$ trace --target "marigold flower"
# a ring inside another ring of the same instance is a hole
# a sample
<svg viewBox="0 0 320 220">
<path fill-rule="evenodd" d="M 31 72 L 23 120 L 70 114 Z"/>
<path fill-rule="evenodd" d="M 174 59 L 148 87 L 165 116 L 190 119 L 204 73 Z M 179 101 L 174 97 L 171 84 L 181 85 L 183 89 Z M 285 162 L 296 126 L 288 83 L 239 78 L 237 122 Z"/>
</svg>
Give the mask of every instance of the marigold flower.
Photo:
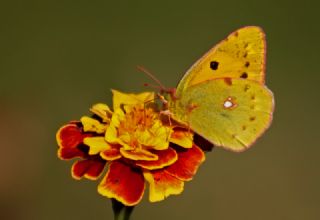
<svg viewBox="0 0 320 220">
<path fill-rule="evenodd" d="M 190 129 L 183 127 L 172 122 L 156 108 L 154 92 L 146 92 L 138 94 L 125 94 L 113 89 L 113 112 L 107 105 L 100 103 L 92 106 L 90 110 L 93 114 L 92 116 L 84 116 L 78 121 L 72 121 L 60 128 L 56 135 L 58 146 L 58 157 L 63 160 L 67 160 L 75 158 L 80 158 L 72 164 L 72 178 L 79 179 L 84 178 L 95 180 L 101 176 L 104 170 L 108 165 L 108 169 L 98 187 L 98 191 L 101 195 L 115 199 L 127 206 L 132 206 L 139 203 L 144 193 L 146 182 L 149 183 L 149 200 L 153 202 L 160 201 L 171 195 L 176 195 L 182 193 L 184 186 L 184 182 L 192 179 L 201 163 L 205 160 L 204 152 L 197 144 Z M 202 142 L 204 146 L 208 144 Z"/>
</svg>

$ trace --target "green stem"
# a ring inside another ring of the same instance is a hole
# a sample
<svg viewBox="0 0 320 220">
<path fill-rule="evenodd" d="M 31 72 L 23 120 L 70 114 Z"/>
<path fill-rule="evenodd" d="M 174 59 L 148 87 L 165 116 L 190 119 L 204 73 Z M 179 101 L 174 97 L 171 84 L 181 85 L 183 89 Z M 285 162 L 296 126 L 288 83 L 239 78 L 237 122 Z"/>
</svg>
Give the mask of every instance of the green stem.
<svg viewBox="0 0 320 220">
<path fill-rule="evenodd" d="M 134 206 L 126 206 L 124 205 L 120 202 L 114 199 L 111 199 L 112 203 L 112 207 L 114 214 L 114 220 L 129 220 L 130 218 L 130 216 L 134 208 Z"/>
</svg>

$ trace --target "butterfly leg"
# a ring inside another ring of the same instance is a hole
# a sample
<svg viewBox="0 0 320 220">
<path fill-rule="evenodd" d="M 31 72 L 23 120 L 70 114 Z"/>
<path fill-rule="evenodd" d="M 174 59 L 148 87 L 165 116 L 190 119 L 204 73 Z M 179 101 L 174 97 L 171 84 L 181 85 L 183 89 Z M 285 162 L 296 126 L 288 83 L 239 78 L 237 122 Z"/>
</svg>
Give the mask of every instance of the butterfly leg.
<svg viewBox="0 0 320 220">
<path fill-rule="evenodd" d="M 163 115 L 167 117 L 168 119 L 170 130 L 168 130 L 167 139 L 168 140 L 170 136 L 170 132 L 172 127 L 171 115 L 173 114 L 168 110 L 162 110 L 164 111 L 160 111 L 160 115 Z"/>
</svg>

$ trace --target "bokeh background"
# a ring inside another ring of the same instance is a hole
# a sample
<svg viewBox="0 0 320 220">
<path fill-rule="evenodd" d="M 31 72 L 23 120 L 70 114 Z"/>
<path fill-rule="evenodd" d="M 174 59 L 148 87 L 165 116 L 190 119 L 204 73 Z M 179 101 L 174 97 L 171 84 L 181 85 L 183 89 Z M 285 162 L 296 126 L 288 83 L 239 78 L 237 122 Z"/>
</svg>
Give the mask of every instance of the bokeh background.
<svg viewBox="0 0 320 220">
<path fill-rule="evenodd" d="M 0 191 L 0 220 L 59 220 L 112 219 L 111 202 L 96 192 L 98 182 L 73 180 L 70 175 L 71 162 L 60 161 L 56 156 L 55 133 L 61 125 L 88 113 L 88 107 L 97 102 L 111 103 L 110 88 L 131 92 L 144 91 L 143 83 L 150 81 L 146 76 L 136 71 L 135 66 L 141 64 L 152 70 L 165 85 L 174 87 L 187 69 L 206 51 L 237 28 L 248 25 L 259 25 L 266 31 L 268 46 L 267 85 L 275 93 L 276 107 L 272 128 L 250 149 L 241 155 L 217 149 L 207 155 L 207 159 L 193 180 L 186 184 L 184 193 L 179 196 L 172 196 L 160 203 L 148 203 L 146 193 L 142 202 L 136 207 L 132 217 L 133 220 L 151 219 L 155 220 L 172 219 L 209 219 L 230 220 L 266 219 L 315 220 L 320 219 L 319 131 L 320 83 L 319 61 L 320 45 L 320 29 L 319 2 L 315 1 L 270 0 L 266 1 L 243 0 L 215 1 L 119 1 L 95 0 L 91 1 L 33 0 L 14 0 L 0 2 Z"/>
</svg>

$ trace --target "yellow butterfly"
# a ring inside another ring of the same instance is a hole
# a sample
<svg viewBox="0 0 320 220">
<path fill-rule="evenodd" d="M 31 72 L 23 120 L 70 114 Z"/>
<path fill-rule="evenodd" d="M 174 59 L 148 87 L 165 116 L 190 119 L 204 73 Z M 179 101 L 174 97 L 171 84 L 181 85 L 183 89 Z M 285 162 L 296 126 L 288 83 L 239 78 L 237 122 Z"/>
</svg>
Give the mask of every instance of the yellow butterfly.
<svg viewBox="0 0 320 220">
<path fill-rule="evenodd" d="M 264 132 L 270 125 L 274 108 L 274 101 L 272 92 L 264 85 L 265 80 L 266 48 L 265 34 L 260 27 L 252 26 L 248 26 L 240 29 L 232 33 L 225 39 L 211 49 L 190 68 L 179 83 L 175 91 L 164 91 L 163 96 L 166 101 L 166 107 L 173 119 L 189 127 L 195 132 L 215 145 L 234 151 L 240 152 L 250 147 Z"/>
</svg>

